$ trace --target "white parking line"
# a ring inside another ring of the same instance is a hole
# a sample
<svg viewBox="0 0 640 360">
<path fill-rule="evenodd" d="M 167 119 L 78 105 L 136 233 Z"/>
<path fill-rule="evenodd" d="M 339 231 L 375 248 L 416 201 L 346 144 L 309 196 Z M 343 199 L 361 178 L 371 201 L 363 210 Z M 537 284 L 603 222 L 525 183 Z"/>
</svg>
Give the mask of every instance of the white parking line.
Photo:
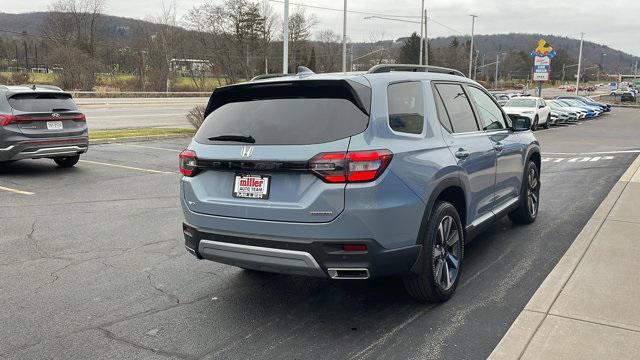
<svg viewBox="0 0 640 360">
<path fill-rule="evenodd" d="M 32 192 L 24 191 L 10 188 L 6 187 L 0 186 L 0 190 L 14 193 L 24 195 L 34 195 L 34 193 Z"/>
<path fill-rule="evenodd" d="M 544 152 L 543 156 L 544 155 L 596 155 L 611 154 L 615 154 L 640 153 L 640 150 L 615 150 L 611 151 L 591 152 L 574 153 L 566 152 Z"/>
<path fill-rule="evenodd" d="M 166 151 L 179 153 L 182 151 L 180 150 L 172 149 L 156 147 L 140 145 L 135 144 L 119 143 L 111 143 L 114 145 L 124 146 L 131 147 L 135 147 L 149 149 Z"/>
<path fill-rule="evenodd" d="M 544 157 L 540 160 L 543 162 L 550 162 L 559 163 L 564 161 L 569 163 L 584 162 L 596 162 L 602 160 L 612 160 L 616 157 L 612 156 L 598 156 L 594 157 L 584 157 L 562 158 Z"/>
<path fill-rule="evenodd" d="M 145 172 L 161 174 L 177 174 L 177 173 L 158 170 L 140 168 L 114 164 L 94 161 L 88 160 L 79 160 L 80 162 L 99 165 L 107 166 L 125 169 Z"/>
</svg>

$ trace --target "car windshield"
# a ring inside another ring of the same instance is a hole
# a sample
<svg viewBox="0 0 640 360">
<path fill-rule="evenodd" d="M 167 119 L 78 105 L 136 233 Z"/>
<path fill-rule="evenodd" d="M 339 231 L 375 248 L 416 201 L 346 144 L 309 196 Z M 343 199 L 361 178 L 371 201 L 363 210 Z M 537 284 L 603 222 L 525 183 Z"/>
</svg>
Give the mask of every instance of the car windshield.
<svg viewBox="0 0 640 360">
<path fill-rule="evenodd" d="M 532 107 L 530 108 L 536 107 L 536 100 L 534 99 L 520 98 L 516 98 L 508 101 L 505 105 L 505 107 Z"/>
</svg>

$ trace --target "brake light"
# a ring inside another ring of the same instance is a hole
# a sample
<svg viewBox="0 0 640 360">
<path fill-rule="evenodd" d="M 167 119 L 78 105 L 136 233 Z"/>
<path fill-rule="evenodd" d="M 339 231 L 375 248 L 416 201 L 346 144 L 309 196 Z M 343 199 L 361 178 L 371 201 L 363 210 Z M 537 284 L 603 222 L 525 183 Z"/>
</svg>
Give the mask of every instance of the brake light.
<svg viewBox="0 0 640 360">
<path fill-rule="evenodd" d="M 70 118 L 71 120 L 76 121 L 84 122 L 86 121 L 86 117 L 83 113 L 75 115 Z"/>
<path fill-rule="evenodd" d="M 313 172 L 324 181 L 330 183 L 342 183 L 365 182 L 376 180 L 382 174 L 389 164 L 393 155 L 389 150 L 376 150 L 374 151 L 358 151 L 343 153 L 323 153 L 316 156 L 310 160 L 310 167 Z"/>
<path fill-rule="evenodd" d="M 195 176 L 198 168 L 196 153 L 191 150 L 183 150 L 179 155 L 179 165 L 181 174 L 185 176 L 190 177 Z"/>
<path fill-rule="evenodd" d="M 0 126 L 4 127 L 14 122 L 15 120 L 15 116 L 13 115 L 0 115 Z"/>
</svg>

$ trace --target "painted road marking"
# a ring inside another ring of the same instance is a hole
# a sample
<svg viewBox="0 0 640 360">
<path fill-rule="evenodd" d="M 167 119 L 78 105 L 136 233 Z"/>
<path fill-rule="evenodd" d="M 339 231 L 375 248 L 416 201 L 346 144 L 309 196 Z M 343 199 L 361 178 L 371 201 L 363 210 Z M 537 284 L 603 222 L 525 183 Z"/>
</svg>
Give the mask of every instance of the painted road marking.
<svg viewBox="0 0 640 360">
<path fill-rule="evenodd" d="M 173 172 L 172 172 L 157 170 L 140 168 L 121 165 L 107 163 L 88 160 L 79 160 L 80 162 L 99 165 L 107 166 L 125 169 L 145 172 L 161 174 L 177 174 Z"/>
<path fill-rule="evenodd" d="M 171 149 L 166 148 L 156 147 L 141 145 L 134 144 L 118 143 L 111 143 L 114 145 L 124 146 L 133 147 L 143 148 L 147 149 L 160 150 L 179 153 L 181 152 L 181 150 Z"/>
<path fill-rule="evenodd" d="M 564 161 L 565 162 L 573 163 L 580 162 L 596 162 L 602 160 L 612 160 L 616 157 L 612 156 L 597 156 L 595 157 L 584 157 L 562 158 L 544 157 L 540 160 L 543 162 L 550 162 L 559 163 Z"/>
<path fill-rule="evenodd" d="M 559 152 L 544 152 L 544 155 L 596 155 L 617 154 L 640 153 L 640 150 L 616 150 L 612 151 L 590 152 L 577 153 Z"/>
<path fill-rule="evenodd" d="M 0 186 L 0 190 L 14 193 L 24 195 L 34 195 L 34 193 L 32 192 L 24 191 L 10 188 L 6 187 Z"/>
</svg>

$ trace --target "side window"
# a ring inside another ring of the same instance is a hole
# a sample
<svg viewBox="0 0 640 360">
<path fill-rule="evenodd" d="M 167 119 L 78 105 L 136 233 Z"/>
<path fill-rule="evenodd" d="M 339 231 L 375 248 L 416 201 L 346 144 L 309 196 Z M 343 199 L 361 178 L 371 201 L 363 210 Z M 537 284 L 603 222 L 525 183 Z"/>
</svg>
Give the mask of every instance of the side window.
<svg viewBox="0 0 640 360">
<path fill-rule="evenodd" d="M 447 114 L 452 126 L 454 133 L 471 132 L 479 130 L 471 105 L 464 90 L 461 85 L 457 84 L 436 84 L 435 86 L 442 100 Z"/>
<path fill-rule="evenodd" d="M 435 90 L 434 93 L 434 99 L 436 104 L 436 108 L 440 122 L 444 128 L 445 127 L 450 133 L 453 133 L 453 128 L 451 124 L 451 122 L 447 113 L 444 107 L 444 105 L 440 96 Z"/>
<path fill-rule="evenodd" d="M 506 128 L 504 117 L 502 112 L 498 105 L 494 103 L 488 95 L 481 90 L 473 86 L 468 86 L 471 95 L 475 101 L 478 110 L 480 114 L 483 130 L 497 130 Z"/>
<path fill-rule="evenodd" d="M 389 118 L 389 125 L 393 131 L 414 134 L 422 134 L 424 123 L 423 85 L 421 82 L 404 82 L 389 85 L 387 90 Z"/>
</svg>

